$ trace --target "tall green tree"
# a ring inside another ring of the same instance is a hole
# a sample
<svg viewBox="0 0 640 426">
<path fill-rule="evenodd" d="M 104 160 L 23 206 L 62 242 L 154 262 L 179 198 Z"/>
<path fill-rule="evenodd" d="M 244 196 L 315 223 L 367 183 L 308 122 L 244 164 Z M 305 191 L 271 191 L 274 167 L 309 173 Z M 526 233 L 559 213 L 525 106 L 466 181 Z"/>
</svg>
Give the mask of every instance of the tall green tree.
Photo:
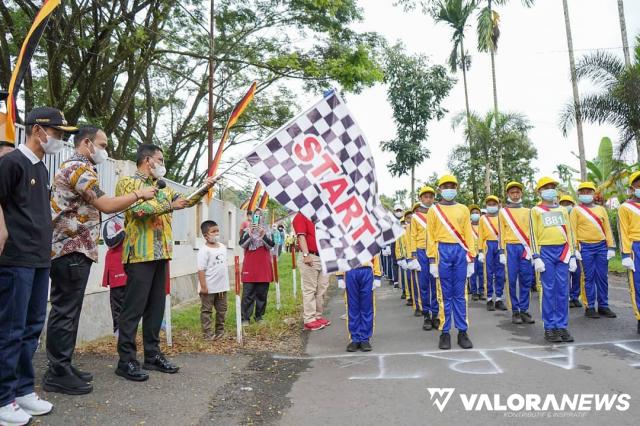
<svg viewBox="0 0 640 426">
<path fill-rule="evenodd" d="M 441 104 L 449 93 L 455 82 L 442 65 L 431 65 L 424 55 L 411 55 L 406 52 L 403 45 L 399 43 L 386 50 L 385 69 L 384 81 L 387 86 L 387 97 L 393 111 L 393 116 L 396 127 L 396 138 L 381 142 L 382 149 L 395 154 L 396 160 L 386 165 L 393 176 L 400 176 L 410 172 L 411 176 L 411 198 L 415 197 L 415 168 L 423 162 L 429 155 L 429 149 L 424 145 L 428 138 L 428 125 L 430 121 L 442 119 L 447 111 Z"/>
</svg>

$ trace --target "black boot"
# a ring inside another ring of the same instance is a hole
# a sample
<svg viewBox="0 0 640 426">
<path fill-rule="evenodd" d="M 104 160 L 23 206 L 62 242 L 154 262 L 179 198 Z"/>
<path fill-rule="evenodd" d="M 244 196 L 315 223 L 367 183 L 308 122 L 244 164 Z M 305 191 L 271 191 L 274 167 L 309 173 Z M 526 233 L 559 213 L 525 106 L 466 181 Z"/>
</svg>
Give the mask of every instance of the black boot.
<svg viewBox="0 0 640 426">
<path fill-rule="evenodd" d="M 544 337 L 546 341 L 553 343 L 558 343 L 562 342 L 562 338 L 559 334 L 558 330 L 554 329 L 548 329 L 550 330 L 545 330 Z"/>
<path fill-rule="evenodd" d="M 487 303 L 487 311 L 495 311 L 495 304 L 493 300 L 489 300 Z"/>
<path fill-rule="evenodd" d="M 473 294 L 472 296 L 472 300 L 474 301 L 478 301 L 479 299 L 479 295 L 477 294 Z"/>
<path fill-rule="evenodd" d="M 598 308 L 598 313 L 602 316 L 606 317 L 607 318 L 615 318 L 618 316 L 608 307 L 599 308 L 601 307 Z"/>
<path fill-rule="evenodd" d="M 433 329 L 436 330 L 438 330 L 440 325 L 440 319 L 436 317 L 435 316 L 432 320 Z"/>
<path fill-rule="evenodd" d="M 504 311 L 508 310 L 503 301 L 501 300 L 499 300 L 495 302 L 495 310 Z"/>
<path fill-rule="evenodd" d="M 403 291 L 400 297 L 400 299 L 404 300 L 405 298 L 406 300 L 406 295 Z"/>
<path fill-rule="evenodd" d="M 439 342 L 439 349 L 443 350 L 447 350 L 451 349 L 451 341 L 450 334 L 448 333 L 443 333 L 440 335 Z"/>
<path fill-rule="evenodd" d="M 360 343 L 360 350 L 363 352 L 368 352 L 372 351 L 372 347 L 369 341 L 365 341 Z"/>
<path fill-rule="evenodd" d="M 562 341 L 563 342 L 567 343 L 572 342 L 574 342 L 574 339 L 570 334 L 567 329 L 558 329 L 558 333 Z"/>
<path fill-rule="evenodd" d="M 464 349 L 470 349 L 474 346 L 473 345 L 466 332 L 467 331 L 460 331 L 457 338 L 459 346 Z"/>
<path fill-rule="evenodd" d="M 407 300 L 406 305 L 408 306 L 412 306 L 413 304 L 413 300 L 411 298 L 407 298 Z"/>
<path fill-rule="evenodd" d="M 360 350 L 360 343 L 352 342 L 350 342 L 347 347 L 346 350 L 348 352 L 356 352 L 359 348 Z"/>
<path fill-rule="evenodd" d="M 594 308 L 587 308 L 585 311 L 585 316 L 588 318 L 597 319 L 595 318 L 600 318 L 600 316 L 596 311 Z"/>
<path fill-rule="evenodd" d="M 528 312 L 521 312 L 520 315 L 521 318 L 523 323 L 526 324 L 531 324 L 535 323 L 535 319 L 534 321 L 531 316 Z"/>
<path fill-rule="evenodd" d="M 423 316 L 422 312 L 418 309 L 417 308 L 414 312 L 414 316 L 416 317 L 420 317 Z"/>
<path fill-rule="evenodd" d="M 88 383 L 89 382 L 93 381 L 93 376 L 91 373 L 82 371 L 78 369 L 72 365 L 71 367 L 71 371 L 82 380 Z"/>
<path fill-rule="evenodd" d="M 479 296 L 479 300 L 482 301 L 486 300 L 486 298 L 483 293 L 480 293 Z"/>
<path fill-rule="evenodd" d="M 514 311 L 512 315 L 512 323 L 515 324 L 523 324 L 523 320 L 519 311 Z"/>
<path fill-rule="evenodd" d="M 428 331 L 432 329 L 433 328 L 433 324 L 428 314 L 424 316 L 423 329 L 424 330 Z"/>
</svg>

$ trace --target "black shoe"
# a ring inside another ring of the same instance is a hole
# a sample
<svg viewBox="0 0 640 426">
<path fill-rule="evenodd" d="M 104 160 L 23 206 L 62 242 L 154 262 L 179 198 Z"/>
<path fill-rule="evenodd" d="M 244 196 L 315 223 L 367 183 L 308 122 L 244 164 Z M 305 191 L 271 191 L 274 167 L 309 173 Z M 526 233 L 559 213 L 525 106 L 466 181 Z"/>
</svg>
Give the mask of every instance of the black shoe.
<svg viewBox="0 0 640 426">
<path fill-rule="evenodd" d="M 404 300 L 405 298 L 406 300 L 406 294 L 403 292 L 400 297 L 400 299 Z"/>
<path fill-rule="evenodd" d="M 569 308 L 573 308 L 576 307 L 575 302 L 574 298 L 573 300 L 572 298 L 569 302 Z"/>
<path fill-rule="evenodd" d="M 93 381 L 93 376 L 91 373 L 82 371 L 71 365 L 71 369 L 73 373 L 74 374 L 82 380 L 88 383 L 89 382 Z"/>
<path fill-rule="evenodd" d="M 408 306 L 412 306 L 413 304 L 413 300 L 411 298 L 407 298 L 407 300 L 406 305 Z"/>
<path fill-rule="evenodd" d="M 367 341 L 360 343 L 360 350 L 363 352 L 368 352 L 372 351 L 372 347 L 370 343 Z"/>
<path fill-rule="evenodd" d="M 466 349 L 470 349 L 474 346 L 473 345 L 466 332 L 461 330 L 458 334 L 457 338 L 458 344 L 461 348 Z"/>
<path fill-rule="evenodd" d="M 425 316 L 422 328 L 427 331 L 431 330 L 433 328 L 433 324 L 431 320 L 428 316 Z"/>
<path fill-rule="evenodd" d="M 515 324 L 523 324 L 523 320 L 521 316 L 520 312 L 516 311 L 517 312 L 513 312 L 512 317 L 512 323 Z"/>
<path fill-rule="evenodd" d="M 549 329 L 551 330 L 545 330 L 544 337 L 546 341 L 553 343 L 558 343 L 562 342 L 562 338 L 559 334 L 558 330 L 554 329 Z"/>
<path fill-rule="evenodd" d="M 440 335 L 439 342 L 439 349 L 443 350 L 447 350 L 451 349 L 451 338 L 449 333 L 443 333 Z"/>
<path fill-rule="evenodd" d="M 399 284 L 395 283 L 394 282 L 393 287 L 394 289 L 398 289 L 399 288 Z"/>
<path fill-rule="evenodd" d="M 135 381 L 146 381 L 149 377 L 148 372 L 142 369 L 137 361 L 130 361 L 122 366 L 119 362 L 115 374 L 128 380 Z"/>
<path fill-rule="evenodd" d="M 172 374 L 177 373 L 180 368 L 167 359 L 161 354 L 157 354 L 155 357 L 149 360 L 145 360 L 144 368 L 148 370 L 153 370 L 165 373 Z"/>
<path fill-rule="evenodd" d="M 440 326 L 440 322 L 439 318 L 435 317 L 437 318 L 432 319 L 432 322 L 433 330 L 438 330 Z"/>
<path fill-rule="evenodd" d="M 574 342 L 574 338 L 570 335 L 567 329 L 558 329 L 558 333 L 562 341 L 567 343 L 570 342 Z"/>
<path fill-rule="evenodd" d="M 487 311 L 495 311 L 495 303 L 491 300 L 490 299 L 487 303 Z"/>
<path fill-rule="evenodd" d="M 45 375 L 43 381 L 43 389 L 48 392 L 53 392 L 71 395 L 82 395 L 91 393 L 93 389 L 92 385 L 84 381 L 74 374 L 72 373 L 60 376 L 54 374 L 49 370 Z"/>
<path fill-rule="evenodd" d="M 482 294 L 479 294 L 479 300 L 482 301 L 486 300 L 486 296 L 485 298 L 484 294 L 480 293 Z"/>
<path fill-rule="evenodd" d="M 520 312 L 520 316 L 524 324 L 534 324 L 535 322 L 536 321 L 532 319 L 531 315 L 527 312 Z"/>
<path fill-rule="evenodd" d="M 598 308 L 598 311 L 597 311 L 600 315 L 605 317 L 608 318 L 615 318 L 618 316 L 608 307 L 604 307 L 602 308 Z"/>
<path fill-rule="evenodd" d="M 581 302 L 577 299 L 573 299 L 570 303 L 570 307 L 576 307 L 579 308 L 583 306 Z M 573 303 L 573 306 L 572 305 Z"/>
<path fill-rule="evenodd" d="M 501 300 L 499 300 L 495 302 L 495 310 L 504 311 L 508 310 L 503 301 Z"/>
<path fill-rule="evenodd" d="M 420 310 L 416 309 L 414 312 L 414 316 L 417 317 L 422 317 L 423 315 L 423 314 Z"/>
<path fill-rule="evenodd" d="M 477 294 L 473 294 L 472 297 L 472 301 L 478 301 L 479 299 L 479 295 Z"/>
<path fill-rule="evenodd" d="M 346 350 L 348 352 L 356 352 L 359 348 L 360 350 L 360 343 L 354 342 L 350 342 L 347 347 Z"/>
<path fill-rule="evenodd" d="M 595 318 L 600 318 L 600 316 L 597 311 L 593 308 L 587 308 L 585 311 L 585 316 L 588 318 L 597 319 Z"/>
<path fill-rule="evenodd" d="M 637 334 L 640 334 L 640 320 L 638 320 L 637 327 Z"/>
</svg>

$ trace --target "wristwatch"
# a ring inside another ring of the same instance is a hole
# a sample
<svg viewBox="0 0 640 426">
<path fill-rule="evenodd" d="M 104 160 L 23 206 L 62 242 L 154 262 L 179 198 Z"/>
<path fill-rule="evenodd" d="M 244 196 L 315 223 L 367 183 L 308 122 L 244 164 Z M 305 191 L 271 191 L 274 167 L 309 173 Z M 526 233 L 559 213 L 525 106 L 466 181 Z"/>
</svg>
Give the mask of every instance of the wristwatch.
<svg viewBox="0 0 640 426">
<path fill-rule="evenodd" d="M 304 253 L 302 254 L 304 258 L 305 257 L 306 257 L 310 254 L 308 253 Z"/>
</svg>

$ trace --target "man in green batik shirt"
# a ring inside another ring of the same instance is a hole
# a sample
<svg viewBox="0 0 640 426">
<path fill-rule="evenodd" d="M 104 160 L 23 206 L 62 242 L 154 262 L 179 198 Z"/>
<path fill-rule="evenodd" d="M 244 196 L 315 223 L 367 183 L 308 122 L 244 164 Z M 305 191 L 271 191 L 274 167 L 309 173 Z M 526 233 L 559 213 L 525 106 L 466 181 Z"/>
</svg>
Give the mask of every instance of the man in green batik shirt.
<svg viewBox="0 0 640 426">
<path fill-rule="evenodd" d="M 154 370 L 166 373 L 176 373 L 180 368 L 164 357 L 159 348 L 159 334 L 165 308 L 165 287 L 168 271 L 168 263 L 172 256 L 173 241 L 171 223 L 173 211 L 194 206 L 201 200 L 203 193 L 187 199 L 169 187 L 158 191 L 156 198 L 138 203 L 125 213 L 125 239 L 123 243 L 123 262 L 127 276 L 127 288 L 120 317 L 118 344 L 119 361 L 116 374 L 129 380 L 142 381 L 149 379 L 146 370 Z M 135 175 L 120 179 L 116 188 L 116 196 L 131 193 L 144 186 L 157 186 L 158 180 L 165 175 L 163 152 L 157 145 L 144 144 L 139 146 L 136 159 L 137 171 Z M 136 346 L 135 341 L 138 324 L 143 317 L 144 371 L 136 359 Z M 216 178 L 210 177 L 204 182 L 209 188 L 215 183 Z"/>
</svg>

